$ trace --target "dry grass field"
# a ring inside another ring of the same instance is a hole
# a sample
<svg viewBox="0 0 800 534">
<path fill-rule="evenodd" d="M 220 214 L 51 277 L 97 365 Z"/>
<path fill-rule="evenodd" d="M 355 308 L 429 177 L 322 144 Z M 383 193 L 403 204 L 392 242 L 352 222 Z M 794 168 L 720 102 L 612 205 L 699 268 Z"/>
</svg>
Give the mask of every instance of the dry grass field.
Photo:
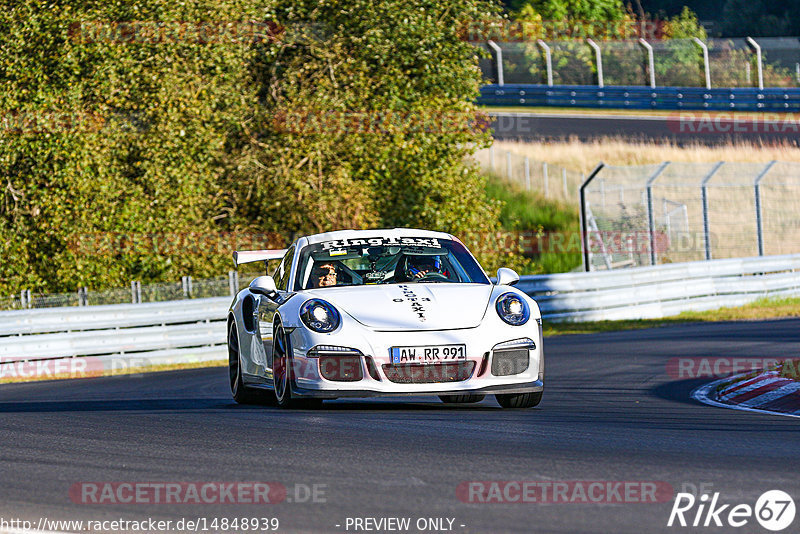
<svg viewBox="0 0 800 534">
<path fill-rule="evenodd" d="M 670 144 L 646 142 L 629 142 L 611 139 L 584 143 L 578 141 L 558 142 L 530 142 L 494 141 L 494 147 L 498 154 L 508 151 L 522 156 L 575 170 L 579 172 L 588 173 L 601 161 L 611 165 L 638 165 L 659 163 L 664 161 L 705 163 L 720 161 L 764 163 L 774 160 L 792 162 L 800 162 L 800 147 L 792 145 L 772 146 L 737 145 L 709 146 L 700 145 L 690 146 L 679 146 Z"/>
<path fill-rule="evenodd" d="M 708 184 L 710 237 L 713 258 L 754 256 L 758 254 L 753 181 L 769 161 L 787 162 L 774 165 L 761 182 L 761 197 L 763 214 L 764 252 L 769 255 L 795 253 L 800 249 L 800 147 L 788 144 L 763 146 L 746 144 L 677 146 L 671 144 L 604 139 L 596 141 L 538 142 L 494 141 L 494 171 L 505 178 L 512 170 L 512 181 L 524 185 L 522 162 L 525 156 L 530 159 L 531 188 L 543 192 L 541 161 L 550 165 L 549 197 L 558 199 L 573 207 L 578 205 L 577 189 L 584 178 L 601 160 L 611 167 L 586 191 L 596 217 L 616 221 L 615 228 L 642 207 L 645 180 L 654 169 L 618 168 L 623 166 L 654 165 L 666 161 L 674 163 L 659 178 L 653 189 L 656 224 L 667 232 L 678 232 L 670 242 L 669 250 L 658 258 L 659 263 L 701 260 L 705 257 L 702 235 L 703 221 L 700 183 L 718 160 L 733 163 L 722 167 Z M 487 166 L 488 150 L 477 156 L 482 165 Z M 567 169 L 562 185 L 561 168 Z M 639 220 L 642 232 L 648 228 Z"/>
</svg>

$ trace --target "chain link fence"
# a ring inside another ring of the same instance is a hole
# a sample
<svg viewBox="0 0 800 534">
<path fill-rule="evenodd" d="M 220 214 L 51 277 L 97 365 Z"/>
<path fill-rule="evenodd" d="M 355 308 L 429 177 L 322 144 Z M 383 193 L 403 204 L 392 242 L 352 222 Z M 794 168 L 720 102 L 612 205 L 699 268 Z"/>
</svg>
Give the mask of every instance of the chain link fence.
<svg viewBox="0 0 800 534">
<path fill-rule="evenodd" d="M 585 178 L 583 174 L 566 168 L 529 158 L 510 151 L 499 150 L 492 146 L 476 152 L 474 157 L 483 169 L 516 184 L 529 191 L 538 191 L 546 198 L 577 205 L 579 188 Z"/>
<path fill-rule="evenodd" d="M 584 261 L 590 270 L 716 259 L 800 253 L 800 164 L 783 162 L 757 163 L 665 163 L 655 165 L 631 166 L 603 166 L 590 177 L 583 189 L 581 211 L 586 239 Z"/>
<path fill-rule="evenodd" d="M 0 296 L 0 310 L 16 310 L 38 308 L 137 303 L 170 301 L 188 299 L 233 296 L 240 290 L 247 286 L 253 276 L 239 276 L 238 271 L 230 271 L 227 276 L 196 280 L 189 276 L 182 277 L 181 281 L 160 283 L 144 284 L 133 280 L 129 288 L 118 288 L 99 291 L 93 291 L 83 287 L 72 293 L 55 293 L 49 294 L 33 293 L 25 288 L 15 295 Z"/>
<path fill-rule="evenodd" d="M 758 49 L 761 53 L 760 69 L 764 87 L 800 87 L 800 38 L 792 37 L 750 39 L 742 38 L 707 39 L 704 43 L 694 39 L 675 39 L 646 41 L 632 40 L 610 40 L 597 42 L 600 52 L 599 63 L 595 51 L 586 39 L 550 41 L 496 42 L 501 50 L 502 61 L 498 63 L 498 54 L 492 47 L 485 47 L 490 56 L 481 60 L 480 65 L 486 78 L 497 84 L 501 68 L 505 84 L 547 84 L 549 71 L 554 85 L 601 85 L 679 87 L 705 87 L 707 83 L 714 87 L 759 87 Z M 706 62 L 702 44 L 708 48 L 708 58 Z M 649 48 L 652 50 L 652 74 L 651 69 Z M 548 50 L 550 55 L 549 68 L 547 58 Z"/>
</svg>

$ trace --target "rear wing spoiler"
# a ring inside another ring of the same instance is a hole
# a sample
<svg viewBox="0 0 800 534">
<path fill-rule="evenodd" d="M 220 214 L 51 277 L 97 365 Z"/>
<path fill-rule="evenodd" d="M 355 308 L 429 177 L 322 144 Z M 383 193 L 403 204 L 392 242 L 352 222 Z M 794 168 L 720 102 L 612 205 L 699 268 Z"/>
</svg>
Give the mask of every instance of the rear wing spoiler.
<svg viewBox="0 0 800 534">
<path fill-rule="evenodd" d="M 242 264 L 260 261 L 278 260 L 283 258 L 288 249 L 283 249 L 277 250 L 265 250 L 243 251 L 235 251 L 233 254 L 234 265 L 237 267 Z"/>
</svg>

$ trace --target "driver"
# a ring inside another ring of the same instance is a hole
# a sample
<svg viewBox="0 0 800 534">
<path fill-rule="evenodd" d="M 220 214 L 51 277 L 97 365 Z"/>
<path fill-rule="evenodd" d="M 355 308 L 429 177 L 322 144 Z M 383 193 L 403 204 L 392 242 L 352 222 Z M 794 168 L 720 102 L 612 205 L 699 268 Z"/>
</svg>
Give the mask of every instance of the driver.
<svg viewBox="0 0 800 534">
<path fill-rule="evenodd" d="M 436 274 L 447 277 L 447 272 L 443 270 L 441 261 L 439 256 L 409 256 L 406 265 L 406 274 L 409 280 L 417 279 L 421 279 L 430 274 Z"/>
<path fill-rule="evenodd" d="M 336 264 L 333 262 L 326 262 L 319 264 L 315 264 L 312 271 L 310 279 L 310 284 L 312 288 L 330 287 L 338 285 L 338 270 Z"/>
</svg>

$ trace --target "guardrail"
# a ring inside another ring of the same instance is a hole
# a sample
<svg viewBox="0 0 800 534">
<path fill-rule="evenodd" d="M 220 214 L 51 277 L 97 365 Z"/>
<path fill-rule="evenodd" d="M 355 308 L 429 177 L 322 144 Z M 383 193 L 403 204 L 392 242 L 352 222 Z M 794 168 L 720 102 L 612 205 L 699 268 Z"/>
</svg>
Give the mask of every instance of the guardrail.
<svg viewBox="0 0 800 534">
<path fill-rule="evenodd" d="M 164 363 L 223 360 L 227 357 L 225 318 L 229 297 L 145 304 L 97 306 L 0 312 L 0 380 L 14 375 L 20 363 L 45 363 L 50 360 L 91 360 L 102 365 L 125 356 L 125 367 Z M 633 268 L 615 271 L 523 276 L 517 286 L 538 302 L 546 321 L 584 321 L 665 317 L 689 310 L 703 310 L 744 304 L 765 296 L 800 296 L 800 254 L 790 255 L 716 260 Z"/>
<path fill-rule="evenodd" d="M 596 108 L 652 110 L 691 110 L 792 112 L 800 110 L 800 88 L 719 88 L 677 87 L 609 86 L 604 87 L 577 85 L 552 86 L 535 84 L 493 84 L 481 87 L 477 104 L 487 106 L 510 106 Z"/>
<path fill-rule="evenodd" d="M 47 378 L 64 373 L 84 377 L 87 373 L 119 370 L 151 365 L 222 360 L 227 358 L 225 313 L 231 297 L 212 298 L 138 304 L 127 304 L 37 309 L 0 312 L 0 379 L 33 377 Z M 52 360 L 78 362 L 82 365 L 51 366 Z"/>
<path fill-rule="evenodd" d="M 658 318 L 674 315 L 684 311 L 702 311 L 727 306 L 739 306 L 764 297 L 800 296 L 800 254 L 791 255 L 712 260 L 586 273 L 567 273 L 548 275 L 523 276 L 517 286 L 536 300 L 546 321 L 583 321 Z"/>
</svg>

